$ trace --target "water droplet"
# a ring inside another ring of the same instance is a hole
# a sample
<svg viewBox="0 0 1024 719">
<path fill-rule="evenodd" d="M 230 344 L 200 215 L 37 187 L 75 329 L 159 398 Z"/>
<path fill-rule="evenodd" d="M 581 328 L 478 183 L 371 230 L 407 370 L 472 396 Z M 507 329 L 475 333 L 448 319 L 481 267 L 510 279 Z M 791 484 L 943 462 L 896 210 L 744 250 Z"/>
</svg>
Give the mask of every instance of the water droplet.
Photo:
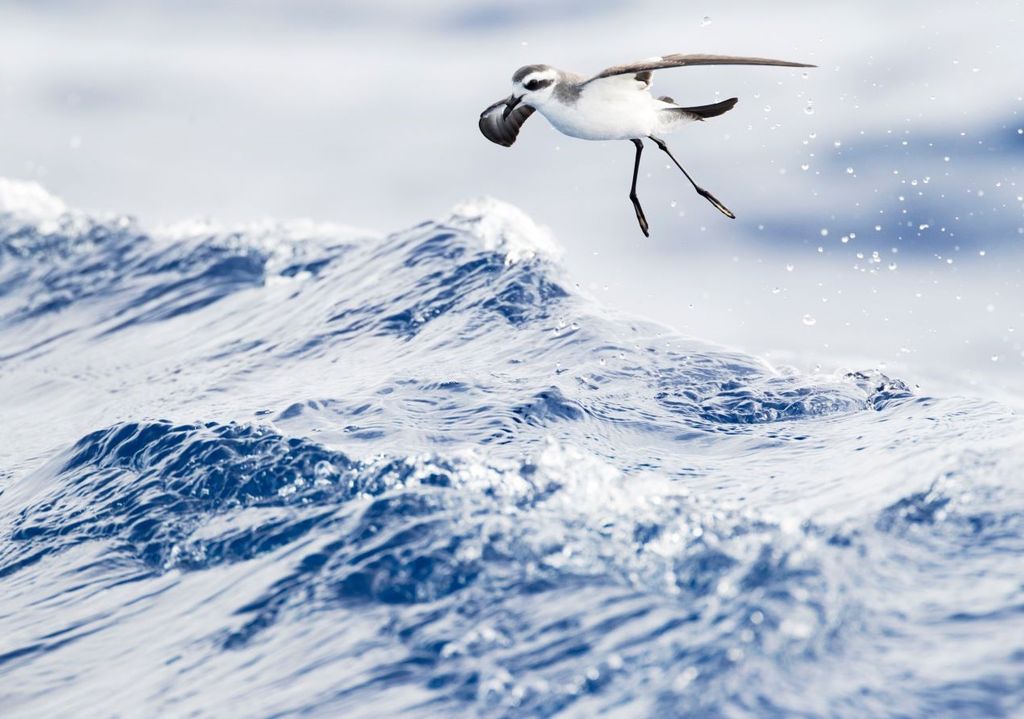
<svg viewBox="0 0 1024 719">
<path fill-rule="evenodd" d="M 847 244 L 848 243 L 850 238 L 847 236 L 845 235 L 841 237 L 841 241 L 843 244 Z"/>
<path fill-rule="evenodd" d="M 984 256 L 986 255 L 986 251 L 984 250 L 980 250 L 978 254 L 983 257 Z"/>
<path fill-rule="evenodd" d="M 809 314 L 805 314 L 802 318 L 802 323 L 806 326 L 812 326 L 816 324 L 816 320 L 813 316 Z"/>
<path fill-rule="evenodd" d="M 699 670 L 693 667 L 689 667 L 680 674 L 673 682 L 673 689 L 681 693 L 688 686 L 699 676 Z"/>
<path fill-rule="evenodd" d="M 764 111 L 765 113 L 769 113 L 773 110 L 772 109 L 771 105 L 765 105 L 764 107 Z"/>
<path fill-rule="evenodd" d="M 823 237 L 827 237 L 829 233 L 828 229 L 823 227 L 820 231 L 820 235 Z"/>
<path fill-rule="evenodd" d="M 816 132 L 812 132 L 807 136 L 811 139 L 815 139 L 817 137 Z"/>
<path fill-rule="evenodd" d="M 805 114 L 809 115 L 813 115 L 815 111 L 815 110 L 812 103 L 808 102 L 804 109 Z"/>
<path fill-rule="evenodd" d="M 804 163 L 800 165 L 801 170 L 806 171 L 809 169 L 810 165 L 808 163 Z"/>
<path fill-rule="evenodd" d="M 874 227 L 875 231 L 881 231 L 882 228 L 880 224 L 876 224 Z"/>
<path fill-rule="evenodd" d="M 888 266 L 889 271 L 895 271 L 897 268 L 897 263 L 893 262 L 890 262 Z"/>
<path fill-rule="evenodd" d="M 779 294 L 781 291 L 782 290 L 778 287 L 774 287 L 771 292 L 773 293 L 771 294 Z"/>
<path fill-rule="evenodd" d="M 712 21 L 711 17 L 709 16 L 704 16 L 701 21 L 701 26 L 706 27 L 710 25 Z"/>
<path fill-rule="evenodd" d="M 992 362 L 998 362 L 999 358 L 999 355 L 992 355 L 990 359 L 991 359 Z"/>
<path fill-rule="evenodd" d="M 834 147 L 837 148 L 841 147 L 842 146 L 842 142 L 839 140 L 835 140 L 833 143 Z"/>
<path fill-rule="evenodd" d="M 846 173 L 851 175 L 854 174 L 854 168 L 852 167 L 847 167 L 846 169 Z"/>
<path fill-rule="evenodd" d="M 791 273 L 794 269 L 794 265 L 790 263 L 787 263 L 785 267 L 786 271 Z"/>
</svg>

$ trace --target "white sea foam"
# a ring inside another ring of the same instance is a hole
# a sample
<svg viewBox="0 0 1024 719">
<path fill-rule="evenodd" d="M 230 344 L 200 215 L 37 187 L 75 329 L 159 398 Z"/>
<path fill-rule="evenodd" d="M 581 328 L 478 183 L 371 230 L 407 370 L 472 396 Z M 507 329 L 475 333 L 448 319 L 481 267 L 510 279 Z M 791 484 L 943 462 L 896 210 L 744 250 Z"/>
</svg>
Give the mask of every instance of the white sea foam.
<svg viewBox="0 0 1024 719">
<path fill-rule="evenodd" d="M 261 221 L 241 223 L 226 223 L 210 218 L 194 218 L 160 226 L 154 230 L 154 234 L 163 239 L 178 241 L 198 237 L 217 235 L 235 235 L 266 242 L 272 239 L 285 242 L 327 240 L 331 241 L 352 240 L 362 237 L 376 236 L 381 234 L 370 230 L 329 222 L 319 222 L 311 219 L 277 220 L 266 219 Z"/>
<path fill-rule="evenodd" d="M 0 177 L 0 215 L 5 214 L 12 215 L 19 219 L 37 222 L 57 219 L 69 210 L 63 201 L 46 190 L 37 182 L 12 179 Z"/>
<path fill-rule="evenodd" d="M 464 229 L 482 240 L 484 249 L 504 253 L 507 265 L 540 256 L 555 261 L 563 254 L 563 249 L 555 240 L 549 229 L 536 223 L 519 208 L 491 197 L 481 197 L 462 202 L 454 207 L 448 223 L 460 229 Z"/>
</svg>

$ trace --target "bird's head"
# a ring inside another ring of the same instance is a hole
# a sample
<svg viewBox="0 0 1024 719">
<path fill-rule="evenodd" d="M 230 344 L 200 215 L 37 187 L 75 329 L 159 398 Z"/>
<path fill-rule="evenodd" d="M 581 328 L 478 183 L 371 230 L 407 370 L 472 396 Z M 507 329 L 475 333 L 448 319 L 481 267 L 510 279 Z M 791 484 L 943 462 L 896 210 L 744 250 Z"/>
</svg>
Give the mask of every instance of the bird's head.
<svg viewBox="0 0 1024 719">
<path fill-rule="evenodd" d="M 559 78 L 558 70 L 547 65 L 538 64 L 521 67 L 512 76 L 513 93 L 506 101 L 505 118 L 521 102 L 534 107 L 543 106 L 553 93 L 555 85 Z"/>
</svg>

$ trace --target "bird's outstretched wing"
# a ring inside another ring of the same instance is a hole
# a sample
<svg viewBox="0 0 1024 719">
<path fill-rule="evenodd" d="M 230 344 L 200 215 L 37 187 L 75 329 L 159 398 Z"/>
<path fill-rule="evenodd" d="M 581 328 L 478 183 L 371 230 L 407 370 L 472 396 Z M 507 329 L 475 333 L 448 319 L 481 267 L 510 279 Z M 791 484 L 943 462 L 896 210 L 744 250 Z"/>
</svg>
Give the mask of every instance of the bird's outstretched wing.
<svg viewBox="0 0 1024 719">
<path fill-rule="evenodd" d="M 521 127 L 534 112 L 534 108 L 523 103 L 517 104 L 507 117 L 503 117 L 506 106 L 507 99 L 502 99 L 489 106 L 481 113 L 478 125 L 482 134 L 490 141 L 508 148 L 515 142 Z"/>
<path fill-rule="evenodd" d="M 647 73 L 656 70 L 677 67 L 700 65 L 753 65 L 795 67 L 817 67 L 813 65 L 767 58 L 701 54 L 692 54 L 686 55 L 677 53 L 610 67 L 587 80 L 584 84 L 590 83 L 600 79 L 630 74 Z"/>
</svg>

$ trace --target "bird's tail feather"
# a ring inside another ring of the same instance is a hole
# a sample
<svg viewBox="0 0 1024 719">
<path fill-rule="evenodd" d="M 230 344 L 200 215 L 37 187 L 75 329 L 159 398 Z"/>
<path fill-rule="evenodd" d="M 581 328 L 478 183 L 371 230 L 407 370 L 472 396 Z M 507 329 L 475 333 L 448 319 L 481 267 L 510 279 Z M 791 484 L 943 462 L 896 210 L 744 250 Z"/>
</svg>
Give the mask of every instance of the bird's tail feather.
<svg viewBox="0 0 1024 719">
<path fill-rule="evenodd" d="M 666 108 L 661 111 L 664 113 L 669 113 L 675 115 L 681 115 L 693 120 L 698 120 L 702 121 L 708 118 L 719 116 L 732 109 L 738 101 L 738 98 L 730 98 L 720 102 L 705 105 L 689 107 L 678 107 Z M 669 98 L 662 98 L 663 101 L 673 102 Z"/>
</svg>

